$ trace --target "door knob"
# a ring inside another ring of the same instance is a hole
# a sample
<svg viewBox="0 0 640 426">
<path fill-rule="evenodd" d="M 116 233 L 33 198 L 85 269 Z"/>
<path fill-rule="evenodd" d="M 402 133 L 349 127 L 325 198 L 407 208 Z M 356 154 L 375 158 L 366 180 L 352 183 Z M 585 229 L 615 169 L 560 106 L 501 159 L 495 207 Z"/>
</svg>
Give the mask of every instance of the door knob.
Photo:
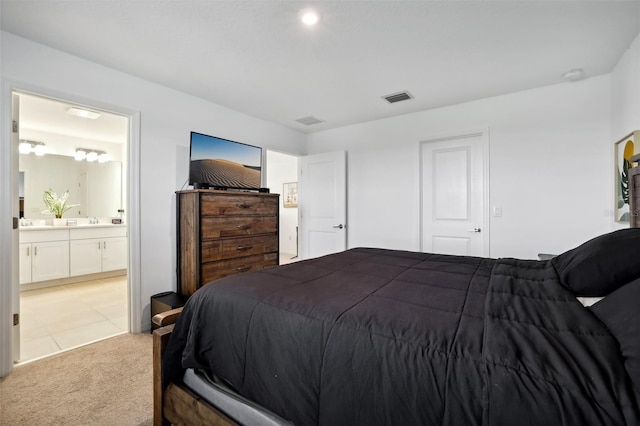
<svg viewBox="0 0 640 426">
<path fill-rule="evenodd" d="M 344 228 L 343 224 L 340 224 L 336 226 L 333 226 L 334 229 L 342 229 Z"/>
<path fill-rule="evenodd" d="M 467 231 L 470 232 L 479 233 L 481 232 L 481 228 L 474 228 L 474 229 Z"/>
</svg>

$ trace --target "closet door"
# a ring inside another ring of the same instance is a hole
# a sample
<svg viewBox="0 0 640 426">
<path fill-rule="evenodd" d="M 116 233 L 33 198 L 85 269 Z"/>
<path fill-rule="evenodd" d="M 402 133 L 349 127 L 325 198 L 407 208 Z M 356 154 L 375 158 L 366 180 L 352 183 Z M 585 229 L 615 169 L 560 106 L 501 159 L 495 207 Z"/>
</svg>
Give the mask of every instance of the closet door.
<svg viewBox="0 0 640 426">
<path fill-rule="evenodd" d="M 328 152 L 300 157 L 298 201 L 300 236 L 300 258 L 307 259 L 347 250 L 347 240 L 346 155 L 345 151 Z"/>
<path fill-rule="evenodd" d="M 488 221 L 485 220 L 486 191 L 485 178 L 485 152 L 486 132 L 479 132 L 424 141 L 421 145 L 421 222 L 422 231 L 421 250 L 425 252 L 444 254 L 475 256 L 488 256 Z"/>
</svg>

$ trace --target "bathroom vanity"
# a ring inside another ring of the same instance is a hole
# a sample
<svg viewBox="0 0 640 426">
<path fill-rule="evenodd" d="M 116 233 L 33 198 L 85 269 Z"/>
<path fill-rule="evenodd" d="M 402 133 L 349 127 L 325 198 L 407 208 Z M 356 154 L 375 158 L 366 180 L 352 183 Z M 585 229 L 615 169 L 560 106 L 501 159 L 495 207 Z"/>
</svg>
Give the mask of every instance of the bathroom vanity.
<svg viewBox="0 0 640 426">
<path fill-rule="evenodd" d="M 98 274 L 119 272 L 124 273 L 127 267 L 127 229 L 125 225 L 109 224 L 89 224 L 73 226 L 25 226 L 20 228 L 20 284 L 25 285 L 54 280 L 63 280 L 51 282 L 52 285 L 78 280 L 64 280 L 76 277 L 80 280 L 91 274 Z"/>
</svg>

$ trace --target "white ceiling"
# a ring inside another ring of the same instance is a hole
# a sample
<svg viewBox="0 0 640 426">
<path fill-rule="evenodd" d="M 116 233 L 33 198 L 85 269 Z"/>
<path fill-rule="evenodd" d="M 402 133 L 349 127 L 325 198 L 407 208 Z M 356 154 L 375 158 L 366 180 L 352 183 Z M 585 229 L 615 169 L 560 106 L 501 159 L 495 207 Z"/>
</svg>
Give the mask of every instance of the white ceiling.
<svg viewBox="0 0 640 426">
<path fill-rule="evenodd" d="M 97 142 L 102 142 L 122 144 L 128 140 L 128 121 L 126 117 L 101 111 L 98 119 L 88 119 L 69 114 L 67 110 L 75 105 L 47 98 L 25 94 L 20 94 L 20 114 L 19 118 L 21 139 L 34 140 L 54 144 L 57 136 L 71 137 L 75 140 L 83 140 L 87 142 L 81 146 L 87 148 L 93 148 L 92 143 Z M 51 139 L 41 141 L 41 134 L 47 134 Z"/>
<path fill-rule="evenodd" d="M 582 68 L 588 77 L 609 73 L 640 30 L 640 2 L 636 0 L 492 1 L 316 1 L 92 0 L 74 1 L 52 0 L 1 0 L 1 29 L 128 73 L 303 132 L 311 132 L 474 100 L 563 82 L 561 75 L 572 68 Z M 314 5 L 323 15 L 317 28 L 305 28 L 297 19 L 300 9 Z M 407 89 L 416 99 L 389 105 L 380 97 Z M 326 122 L 306 127 L 294 120 L 311 115 Z"/>
</svg>

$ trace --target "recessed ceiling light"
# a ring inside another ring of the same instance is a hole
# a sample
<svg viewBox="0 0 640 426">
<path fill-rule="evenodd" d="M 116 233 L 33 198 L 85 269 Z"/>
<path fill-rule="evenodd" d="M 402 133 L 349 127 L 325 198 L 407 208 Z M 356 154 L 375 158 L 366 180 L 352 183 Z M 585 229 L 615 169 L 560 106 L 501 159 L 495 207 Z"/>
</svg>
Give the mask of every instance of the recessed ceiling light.
<svg viewBox="0 0 640 426">
<path fill-rule="evenodd" d="M 96 119 L 101 116 L 101 114 L 96 112 L 83 109 L 74 107 L 72 107 L 67 109 L 67 113 L 73 115 L 84 118 L 92 119 Z"/>
<path fill-rule="evenodd" d="M 303 23 L 308 26 L 314 26 L 320 21 L 321 17 L 320 13 L 315 10 L 311 9 L 303 9 L 300 13 L 300 18 Z"/>
</svg>

